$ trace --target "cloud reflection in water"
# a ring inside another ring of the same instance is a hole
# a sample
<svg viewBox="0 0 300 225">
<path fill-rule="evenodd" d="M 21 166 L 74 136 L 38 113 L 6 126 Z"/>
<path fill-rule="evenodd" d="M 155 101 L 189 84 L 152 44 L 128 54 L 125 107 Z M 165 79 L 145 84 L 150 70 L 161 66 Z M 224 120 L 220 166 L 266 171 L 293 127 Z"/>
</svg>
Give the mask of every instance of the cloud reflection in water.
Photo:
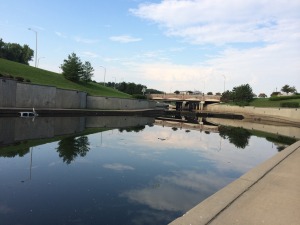
<svg viewBox="0 0 300 225">
<path fill-rule="evenodd" d="M 200 174 L 194 171 L 185 170 L 183 171 L 176 172 L 169 176 L 157 176 L 153 184 L 143 188 L 132 189 L 121 194 L 121 196 L 129 199 L 130 201 L 146 205 L 153 209 L 170 211 L 174 211 L 183 213 L 185 212 L 214 192 L 224 186 L 231 181 L 229 178 L 225 178 L 221 179 L 216 173 L 210 172 L 204 174 Z"/>
</svg>

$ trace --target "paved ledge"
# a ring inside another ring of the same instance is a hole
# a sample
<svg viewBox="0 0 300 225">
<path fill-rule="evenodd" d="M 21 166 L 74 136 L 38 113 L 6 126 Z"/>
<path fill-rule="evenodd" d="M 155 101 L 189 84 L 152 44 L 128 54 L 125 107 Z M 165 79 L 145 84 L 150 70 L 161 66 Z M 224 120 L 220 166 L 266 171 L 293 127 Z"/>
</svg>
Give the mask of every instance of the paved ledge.
<svg viewBox="0 0 300 225">
<path fill-rule="evenodd" d="M 60 116 L 145 116 L 160 115 L 164 113 L 164 109 L 155 109 L 157 108 L 150 109 L 122 110 L 109 110 L 87 109 L 70 109 L 50 108 L 35 108 L 35 109 L 39 116 L 51 117 Z M 18 112 L 31 112 L 33 108 L 1 108 L 0 106 L 0 117 L 9 116 L 18 116 Z"/>
<path fill-rule="evenodd" d="M 193 208 L 184 215 L 170 223 L 170 225 L 204 225 L 208 224 L 213 225 L 258 225 L 262 224 L 271 225 L 280 225 L 284 224 L 295 225 L 299 225 L 300 217 L 299 209 L 300 207 L 300 140 L 277 154 L 270 159 L 256 167 L 213 195 L 208 198 Z"/>
</svg>

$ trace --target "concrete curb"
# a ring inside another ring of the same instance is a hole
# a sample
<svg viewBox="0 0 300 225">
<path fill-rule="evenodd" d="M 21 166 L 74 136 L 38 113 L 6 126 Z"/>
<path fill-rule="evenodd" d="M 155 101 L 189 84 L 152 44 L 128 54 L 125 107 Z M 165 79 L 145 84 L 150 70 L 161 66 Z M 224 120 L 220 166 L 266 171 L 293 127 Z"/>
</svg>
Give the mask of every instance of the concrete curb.
<svg viewBox="0 0 300 225">
<path fill-rule="evenodd" d="M 246 192 L 259 181 L 265 177 L 268 173 L 297 150 L 300 150 L 300 141 L 298 141 L 277 154 L 271 158 L 248 172 L 216 193 L 205 200 L 187 212 L 186 214 L 170 223 L 170 225 L 204 225 L 209 224 L 213 221 L 234 202 Z M 237 214 L 240 212 L 236 212 Z"/>
<path fill-rule="evenodd" d="M 87 109 L 71 109 L 49 108 L 35 108 L 35 110 L 38 114 L 38 115 L 43 117 L 68 116 L 142 116 L 161 115 L 164 113 L 164 109 L 148 109 L 122 110 L 109 110 Z M 1 108 L 0 106 L 0 117 L 9 116 L 18 116 L 18 112 L 31 112 L 33 108 Z"/>
</svg>

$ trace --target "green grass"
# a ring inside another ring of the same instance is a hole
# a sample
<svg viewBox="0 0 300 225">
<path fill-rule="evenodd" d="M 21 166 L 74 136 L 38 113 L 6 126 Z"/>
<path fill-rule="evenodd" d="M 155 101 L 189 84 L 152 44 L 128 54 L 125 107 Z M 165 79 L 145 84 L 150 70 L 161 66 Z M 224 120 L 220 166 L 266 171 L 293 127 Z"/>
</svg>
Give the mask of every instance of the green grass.
<svg viewBox="0 0 300 225">
<path fill-rule="evenodd" d="M 125 93 L 116 90 L 112 88 L 103 86 L 103 85 L 91 82 L 87 83 L 81 82 L 76 83 L 65 79 L 61 74 L 52 72 L 45 70 L 26 65 L 7 60 L 0 58 L 0 74 L 4 74 L 11 75 L 14 77 L 21 77 L 25 79 L 29 79 L 33 84 L 47 85 L 54 86 L 58 88 L 74 90 L 82 91 L 86 92 L 90 95 L 97 96 L 105 96 L 125 98 L 131 98 L 131 96 Z"/>
<path fill-rule="evenodd" d="M 300 99 L 290 99 L 274 101 L 271 101 L 267 98 L 258 98 L 254 99 L 252 102 L 251 101 L 249 105 L 251 106 L 260 107 L 280 107 L 280 104 L 284 102 L 298 102 L 300 105 Z"/>
<path fill-rule="evenodd" d="M 248 106 L 261 107 L 279 107 L 281 108 L 280 104 L 286 102 L 298 102 L 300 106 L 300 99 L 289 99 L 274 101 L 269 100 L 269 98 L 255 98 L 254 100 L 250 102 Z M 222 104 L 236 106 L 237 104 L 233 102 L 230 102 L 226 103 L 220 103 Z"/>
</svg>

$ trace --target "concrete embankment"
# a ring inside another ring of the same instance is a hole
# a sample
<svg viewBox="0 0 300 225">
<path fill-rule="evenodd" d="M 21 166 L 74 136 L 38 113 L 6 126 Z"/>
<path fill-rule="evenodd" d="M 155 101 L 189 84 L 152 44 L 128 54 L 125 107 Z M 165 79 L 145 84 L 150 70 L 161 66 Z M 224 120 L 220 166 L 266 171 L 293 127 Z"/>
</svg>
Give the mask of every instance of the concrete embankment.
<svg viewBox="0 0 300 225">
<path fill-rule="evenodd" d="M 7 108 L 29 108 L 54 109 L 69 109 L 108 110 L 131 110 L 152 109 L 156 108 L 156 102 L 154 101 L 126 98 L 120 98 L 100 96 L 88 96 L 87 93 L 75 90 L 69 90 L 57 88 L 53 86 L 39 85 L 27 83 L 21 83 L 11 79 L 4 79 L 0 77 L 0 107 Z"/>
<path fill-rule="evenodd" d="M 299 174 L 300 168 L 300 140 L 250 171 L 238 179 L 219 191 L 196 206 L 181 217 L 170 223 L 170 225 L 256 225 L 265 224 L 280 225 L 285 224 L 294 225 L 298 225 L 300 220 L 299 208 L 300 206 L 300 178 Z"/>
<path fill-rule="evenodd" d="M 249 130 L 254 130 L 272 134 L 288 137 L 294 138 L 300 140 L 300 126 L 295 126 L 288 124 L 284 124 L 280 123 L 272 122 L 254 121 L 246 119 L 242 120 L 231 120 L 219 118 L 206 118 L 206 121 L 213 124 L 234 127 L 240 127 Z"/>
<path fill-rule="evenodd" d="M 300 109 L 296 108 L 270 108 L 254 107 L 250 106 L 244 107 L 225 105 L 215 104 L 211 104 L 213 105 L 209 105 L 204 109 L 212 113 L 216 112 L 217 113 L 222 113 L 235 114 L 242 115 L 244 118 L 249 119 L 256 121 L 266 121 L 279 122 L 287 124 L 291 124 L 295 125 L 300 126 Z"/>
</svg>

